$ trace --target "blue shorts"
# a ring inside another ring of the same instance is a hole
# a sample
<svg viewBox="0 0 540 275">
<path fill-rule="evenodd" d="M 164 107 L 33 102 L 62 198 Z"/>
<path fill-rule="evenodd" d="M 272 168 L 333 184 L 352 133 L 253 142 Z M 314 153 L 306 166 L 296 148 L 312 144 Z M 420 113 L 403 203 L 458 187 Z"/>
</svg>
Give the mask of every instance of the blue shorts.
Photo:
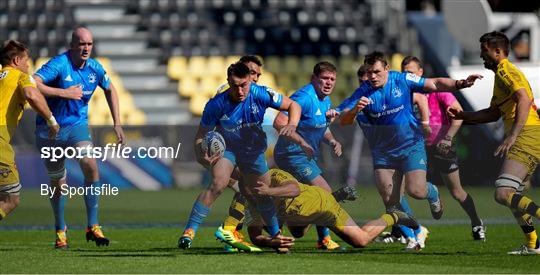
<svg viewBox="0 0 540 275">
<path fill-rule="evenodd" d="M 279 168 L 288 172 L 292 174 L 296 179 L 305 184 L 309 184 L 313 179 L 322 174 L 321 170 L 318 166 L 316 160 L 312 158 L 309 161 L 305 154 L 300 154 L 296 155 L 289 155 L 287 156 L 275 155 L 275 160 L 276 164 Z"/>
<path fill-rule="evenodd" d="M 40 135 L 36 135 L 36 143 L 37 147 L 41 153 L 42 147 L 62 147 L 60 148 L 74 147 L 78 144 L 82 142 L 92 145 L 92 140 L 89 131 L 88 125 L 84 124 L 79 124 L 77 125 L 69 126 L 61 128 L 60 132 L 57 138 L 53 140 L 45 138 L 40 137 Z M 65 156 L 54 161 L 49 160 L 51 159 L 43 159 L 45 165 L 49 173 L 49 176 L 55 178 L 59 178 L 61 174 L 65 174 Z"/>
<path fill-rule="evenodd" d="M 238 166 L 239 169 L 242 174 L 247 174 L 262 175 L 269 171 L 268 166 L 264 153 L 250 155 L 250 156 L 246 155 L 242 155 L 238 156 L 234 153 L 232 151 L 226 150 L 223 157 L 229 160 L 234 166 Z"/>
<path fill-rule="evenodd" d="M 427 158 L 425 149 L 423 141 L 419 141 L 412 146 L 399 152 L 395 154 L 382 153 L 373 151 L 372 153 L 373 159 L 373 163 L 374 169 L 395 169 L 405 173 L 416 170 L 422 170 L 427 171 Z"/>
</svg>

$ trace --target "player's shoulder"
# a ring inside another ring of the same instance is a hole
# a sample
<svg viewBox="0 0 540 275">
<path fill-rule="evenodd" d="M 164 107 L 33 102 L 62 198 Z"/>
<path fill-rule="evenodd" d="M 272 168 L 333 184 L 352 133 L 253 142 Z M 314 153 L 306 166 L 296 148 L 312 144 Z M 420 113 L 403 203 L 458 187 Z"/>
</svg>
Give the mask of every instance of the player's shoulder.
<svg viewBox="0 0 540 275">
<path fill-rule="evenodd" d="M 66 51 L 53 57 L 48 60 L 46 64 L 52 65 L 56 65 L 63 66 L 70 63 L 70 59 L 69 56 L 68 51 Z"/>
<path fill-rule="evenodd" d="M 99 61 L 95 59 L 91 58 L 90 57 L 87 61 L 87 66 L 92 69 L 96 71 L 104 71 L 104 69 L 100 62 Z"/>
<path fill-rule="evenodd" d="M 229 90 L 230 87 L 228 83 L 225 83 L 221 85 L 216 89 L 216 95 L 219 94 L 223 93 Z"/>
</svg>

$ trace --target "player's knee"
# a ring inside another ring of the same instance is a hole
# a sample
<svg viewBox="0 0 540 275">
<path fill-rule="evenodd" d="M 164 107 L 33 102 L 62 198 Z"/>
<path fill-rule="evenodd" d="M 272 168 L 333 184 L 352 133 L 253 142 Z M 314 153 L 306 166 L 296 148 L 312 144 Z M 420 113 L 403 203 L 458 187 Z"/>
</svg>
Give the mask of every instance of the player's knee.
<svg viewBox="0 0 540 275">
<path fill-rule="evenodd" d="M 507 205 L 507 201 L 508 197 L 512 193 L 509 189 L 505 188 L 497 188 L 494 194 L 494 198 L 496 202 L 503 205 Z"/>
<path fill-rule="evenodd" d="M 451 195 L 455 200 L 462 201 L 466 198 L 467 194 L 462 188 L 450 188 L 449 190 Z"/>
<path fill-rule="evenodd" d="M 406 190 L 407 194 L 408 194 L 415 199 L 424 199 L 426 195 L 426 190 L 418 187 L 417 186 L 413 186 L 413 184 L 407 184 L 406 186 Z"/>
<path fill-rule="evenodd" d="M 98 174 L 98 170 L 96 160 L 92 158 L 85 158 L 81 159 L 80 164 L 86 179 L 97 180 Z"/>
</svg>

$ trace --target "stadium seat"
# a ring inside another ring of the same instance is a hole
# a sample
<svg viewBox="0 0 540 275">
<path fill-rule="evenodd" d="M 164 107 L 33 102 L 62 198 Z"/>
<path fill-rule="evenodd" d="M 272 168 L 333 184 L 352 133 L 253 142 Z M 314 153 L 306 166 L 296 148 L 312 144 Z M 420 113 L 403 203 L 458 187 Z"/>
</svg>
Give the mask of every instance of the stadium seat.
<svg viewBox="0 0 540 275">
<path fill-rule="evenodd" d="M 210 97 L 200 93 L 197 93 L 191 98 L 189 107 L 192 114 L 196 116 L 201 116 L 203 112 L 204 108 Z"/>
<path fill-rule="evenodd" d="M 174 56 L 169 59 L 167 69 L 167 73 L 168 77 L 174 80 L 179 80 L 182 74 L 186 72 L 187 70 L 187 60 L 188 59 L 183 56 Z"/>
</svg>

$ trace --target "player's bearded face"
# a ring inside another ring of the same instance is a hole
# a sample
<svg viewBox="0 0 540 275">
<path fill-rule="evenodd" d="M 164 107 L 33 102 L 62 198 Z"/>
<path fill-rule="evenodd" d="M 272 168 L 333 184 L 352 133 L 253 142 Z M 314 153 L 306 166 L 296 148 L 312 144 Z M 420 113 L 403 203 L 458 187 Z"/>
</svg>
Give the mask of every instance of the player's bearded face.
<svg viewBox="0 0 540 275">
<path fill-rule="evenodd" d="M 324 71 L 317 75 L 313 75 L 312 78 L 312 82 L 316 91 L 323 94 L 323 95 L 327 96 L 331 94 L 335 86 L 336 78 L 336 73 L 334 72 Z"/>
<path fill-rule="evenodd" d="M 486 69 L 493 70 L 497 68 L 497 58 L 498 52 L 497 54 L 496 49 L 492 49 L 487 46 L 487 43 L 482 43 L 481 46 L 481 51 L 480 56 L 483 60 L 484 62 L 484 66 Z"/>
<path fill-rule="evenodd" d="M 230 87 L 231 93 L 231 95 L 234 101 L 238 101 L 239 102 L 244 101 L 247 97 L 249 93 L 251 83 L 249 75 L 245 77 L 242 78 L 231 75 L 228 79 L 228 83 Z"/>
<path fill-rule="evenodd" d="M 368 79 L 374 88 L 378 88 L 382 87 L 386 84 L 388 77 L 388 66 L 384 66 L 383 62 L 378 61 L 374 64 L 369 66 L 367 70 L 367 73 Z"/>
</svg>

